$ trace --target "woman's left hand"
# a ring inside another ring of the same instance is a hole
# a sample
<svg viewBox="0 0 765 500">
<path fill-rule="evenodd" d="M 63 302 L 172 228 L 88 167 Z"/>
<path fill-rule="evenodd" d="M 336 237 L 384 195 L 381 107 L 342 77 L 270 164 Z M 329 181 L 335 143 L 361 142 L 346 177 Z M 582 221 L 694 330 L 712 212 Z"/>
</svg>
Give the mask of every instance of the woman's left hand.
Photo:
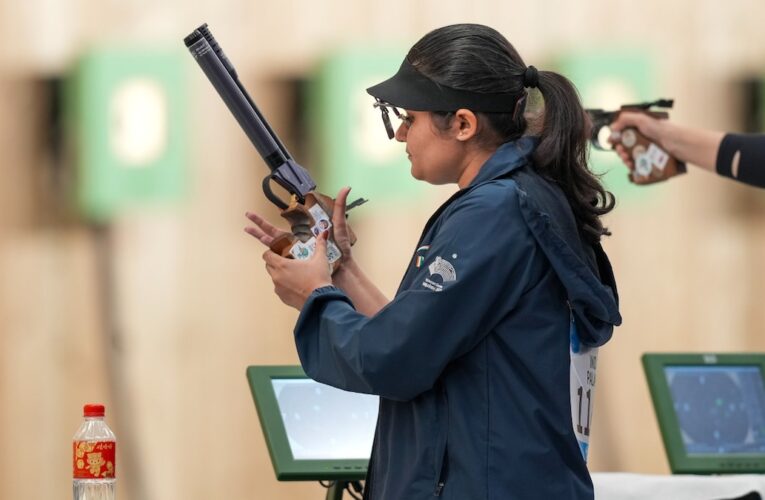
<svg viewBox="0 0 765 500">
<path fill-rule="evenodd" d="M 326 255 L 327 239 L 328 232 L 323 232 L 316 239 L 316 247 L 314 253 L 309 259 L 301 260 L 284 258 L 268 249 L 262 256 L 266 264 L 266 269 L 274 284 L 274 289 L 279 298 L 287 305 L 300 310 L 311 293 L 317 288 L 332 285 L 331 268 Z"/>
<path fill-rule="evenodd" d="M 268 248 L 275 239 L 289 233 L 274 226 L 258 214 L 248 211 L 245 215 L 255 226 L 246 227 L 245 231 L 260 241 L 260 242 Z"/>
</svg>

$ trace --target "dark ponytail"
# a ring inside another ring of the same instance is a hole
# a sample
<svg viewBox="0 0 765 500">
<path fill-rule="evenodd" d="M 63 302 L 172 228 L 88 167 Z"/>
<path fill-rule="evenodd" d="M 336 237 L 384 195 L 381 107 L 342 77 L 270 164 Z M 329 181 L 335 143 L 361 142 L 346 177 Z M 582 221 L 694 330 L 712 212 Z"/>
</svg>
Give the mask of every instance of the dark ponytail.
<svg viewBox="0 0 765 500">
<path fill-rule="evenodd" d="M 544 115 L 539 144 L 534 155 L 535 165 L 540 174 L 555 181 L 562 188 L 568 199 L 581 230 L 590 241 L 597 242 L 602 235 L 610 235 L 609 231 L 603 226 L 599 218 L 612 210 L 615 204 L 615 196 L 606 190 L 598 177 L 588 169 L 588 131 L 589 123 L 580 101 L 578 93 L 572 83 L 562 75 L 552 72 L 540 71 L 538 87 L 544 99 Z"/>
<path fill-rule="evenodd" d="M 613 194 L 605 190 L 598 177 L 588 169 L 588 122 L 577 92 L 572 83 L 562 75 L 547 71 L 537 71 L 532 67 L 527 67 L 513 46 L 497 31 L 486 26 L 475 24 L 458 24 L 437 29 L 427 34 L 411 48 L 407 56 L 408 62 L 435 82 L 449 87 L 475 92 L 516 94 L 518 105 L 513 112 L 479 113 L 479 130 L 476 138 L 480 146 L 497 148 L 502 143 L 518 139 L 527 132 L 528 124 L 524 112 L 529 95 L 524 84 L 536 85 L 544 102 L 539 144 L 534 154 L 534 167 L 539 174 L 558 185 L 564 193 L 571 207 L 581 233 L 591 243 L 597 243 L 602 236 L 611 234 L 601 223 L 600 217 L 613 209 L 615 202 Z M 443 129 L 448 128 L 454 112 L 436 112 L 433 119 Z"/>
</svg>

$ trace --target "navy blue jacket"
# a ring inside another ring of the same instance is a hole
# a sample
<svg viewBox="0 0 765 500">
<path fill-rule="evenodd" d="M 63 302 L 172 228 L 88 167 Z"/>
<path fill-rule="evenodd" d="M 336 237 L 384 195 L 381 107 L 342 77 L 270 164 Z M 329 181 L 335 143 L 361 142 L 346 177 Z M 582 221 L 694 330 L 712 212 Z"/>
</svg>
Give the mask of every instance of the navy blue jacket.
<svg viewBox="0 0 765 500">
<path fill-rule="evenodd" d="M 314 290 L 302 310 L 294 333 L 303 370 L 314 380 L 346 390 L 380 395 L 380 408 L 365 497 L 374 500 L 417 500 L 439 496 L 446 500 L 583 499 L 593 498 L 592 482 L 573 430 L 570 395 L 570 327 L 573 316 L 581 344 L 599 347 L 611 337 L 613 326 L 620 323 L 615 285 L 608 260 L 601 248 L 582 243 L 570 207 L 560 190 L 534 173 L 528 162 L 537 140 L 526 138 L 502 145 L 484 165 L 472 183 L 452 196 L 429 220 L 395 298 L 375 316 L 368 318 L 355 310 L 350 299 L 334 286 Z"/>
</svg>

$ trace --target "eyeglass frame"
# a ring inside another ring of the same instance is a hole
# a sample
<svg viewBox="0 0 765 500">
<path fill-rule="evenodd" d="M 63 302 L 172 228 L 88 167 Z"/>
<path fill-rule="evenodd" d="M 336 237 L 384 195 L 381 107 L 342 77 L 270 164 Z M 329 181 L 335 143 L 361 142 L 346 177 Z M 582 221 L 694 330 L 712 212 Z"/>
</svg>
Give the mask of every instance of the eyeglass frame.
<svg viewBox="0 0 765 500">
<path fill-rule="evenodd" d="M 392 109 L 394 114 L 404 123 L 409 123 L 409 118 L 401 113 L 396 107 L 378 98 L 375 98 L 376 102 L 372 104 L 374 108 L 379 108 L 381 112 L 381 117 L 389 139 L 393 139 L 395 136 L 395 131 L 392 125 L 389 114 L 389 108 Z"/>
</svg>

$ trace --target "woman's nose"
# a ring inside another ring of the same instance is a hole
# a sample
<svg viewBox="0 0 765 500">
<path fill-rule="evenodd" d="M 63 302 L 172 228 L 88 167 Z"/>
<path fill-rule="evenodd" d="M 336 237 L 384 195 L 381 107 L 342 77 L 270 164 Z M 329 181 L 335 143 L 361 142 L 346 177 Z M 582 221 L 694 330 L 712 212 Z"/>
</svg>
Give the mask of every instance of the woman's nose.
<svg viewBox="0 0 765 500">
<path fill-rule="evenodd" d="M 407 124 L 403 121 L 398 127 L 395 134 L 395 139 L 399 142 L 406 142 L 407 133 L 409 128 Z"/>
</svg>

